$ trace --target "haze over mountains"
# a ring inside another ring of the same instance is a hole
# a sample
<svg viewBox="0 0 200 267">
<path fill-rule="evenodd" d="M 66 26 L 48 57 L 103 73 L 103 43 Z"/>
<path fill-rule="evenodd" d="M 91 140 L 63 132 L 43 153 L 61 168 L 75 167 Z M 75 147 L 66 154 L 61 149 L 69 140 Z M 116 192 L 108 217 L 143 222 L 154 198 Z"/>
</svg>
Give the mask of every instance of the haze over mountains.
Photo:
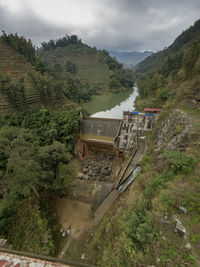
<svg viewBox="0 0 200 267">
<path fill-rule="evenodd" d="M 109 52 L 110 56 L 117 59 L 118 62 L 129 65 L 133 67 L 137 64 L 142 61 L 146 58 L 152 54 L 152 52 L 150 51 L 146 51 L 142 52 L 136 51 L 124 52 L 112 50 L 110 51 Z"/>
</svg>

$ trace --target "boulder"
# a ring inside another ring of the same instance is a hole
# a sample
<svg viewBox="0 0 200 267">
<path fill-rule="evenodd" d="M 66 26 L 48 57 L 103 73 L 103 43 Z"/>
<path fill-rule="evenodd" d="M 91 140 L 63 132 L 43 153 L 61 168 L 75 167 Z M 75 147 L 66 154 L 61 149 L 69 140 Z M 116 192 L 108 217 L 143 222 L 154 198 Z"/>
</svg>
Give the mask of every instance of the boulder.
<svg viewBox="0 0 200 267">
<path fill-rule="evenodd" d="M 174 232 L 177 232 L 181 234 L 182 235 L 186 235 L 186 229 L 178 218 L 175 219 L 176 223 L 174 230 Z"/>
</svg>

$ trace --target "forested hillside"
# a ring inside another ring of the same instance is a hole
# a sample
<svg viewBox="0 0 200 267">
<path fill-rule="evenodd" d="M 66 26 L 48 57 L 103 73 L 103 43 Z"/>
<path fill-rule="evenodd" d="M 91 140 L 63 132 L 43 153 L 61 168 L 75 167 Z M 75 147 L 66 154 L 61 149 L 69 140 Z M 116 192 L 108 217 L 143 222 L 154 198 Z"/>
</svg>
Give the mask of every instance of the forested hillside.
<svg viewBox="0 0 200 267">
<path fill-rule="evenodd" d="M 50 71 L 50 72 L 56 80 L 62 80 L 64 84 L 64 89 L 65 95 L 74 101 L 77 102 L 85 101 L 90 99 L 91 95 L 96 94 L 100 94 L 108 92 L 112 92 L 116 93 L 133 87 L 133 76 L 131 70 L 122 70 L 122 64 L 119 63 L 114 59 L 104 50 L 100 51 L 85 44 L 73 34 L 72 36 L 67 36 L 60 39 L 42 43 L 42 48 L 38 50 L 38 55 Z"/>
<path fill-rule="evenodd" d="M 169 99 L 173 99 L 177 98 L 191 100 L 199 97 L 199 89 L 200 57 L 200 19 L 192 26 L 178 37 L 176 39 L 173 44 L 164 50 L 150 56 L 138 65 L 135 70 L 135 75 L 138 81 L 138 84 L 140 96 L 137 103 L 138 107 L 147 105 L 160 107 Z"/>
<path fill-rule="evenodd" d="M 24 38 L 17 35 L 3 33 L 3 34 L 0 38 L 0 106 L 0 113 L 4 113 L 12 111 L 21 111 L 27 108 L 36 107 L 48 107 L 53 109 L 60 108 L 64 106 L 68 106 L 72 104 L 64 95 L 61 85 L 50 76 L 45 68 L 45 67 L 35 55 L 35 49 L 30 40 L 28 41 Z"/>
</svg>

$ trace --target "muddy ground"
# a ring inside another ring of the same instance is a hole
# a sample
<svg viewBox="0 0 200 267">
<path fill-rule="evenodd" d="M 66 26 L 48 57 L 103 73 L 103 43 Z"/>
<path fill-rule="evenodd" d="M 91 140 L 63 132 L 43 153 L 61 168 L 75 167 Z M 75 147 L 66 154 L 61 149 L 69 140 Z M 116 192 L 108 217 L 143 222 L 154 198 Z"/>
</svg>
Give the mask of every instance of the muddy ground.
<svg viewBox="0 0 200 267">
<path fill-rule="evenodd" d="M 107 196 L 112 190 L 114 186 L 115 179 L 120 171 L 123 160 L 118 157 L 109 154 L 101 153 L 95 153 L 95 154 L 87 156 L 80 162 L 81 171 L 82 177 L 79 172 L 77 179 L 71 184 L 65 196 L 57 199 L 56 207 L 58 219 L 62 229 L 63 229 L 66 234 L 66 242 L 59 257 L 62 258 L 69 247 L 71 242 L 77 239 L 86 232 L 90 230 L 95 224 L 93 216 L 94 212 L 101 203 Z M 67 233 L 67 229 L 70 224 L 70 228 L 71 227 L 69 236 Z"/>
</svg>

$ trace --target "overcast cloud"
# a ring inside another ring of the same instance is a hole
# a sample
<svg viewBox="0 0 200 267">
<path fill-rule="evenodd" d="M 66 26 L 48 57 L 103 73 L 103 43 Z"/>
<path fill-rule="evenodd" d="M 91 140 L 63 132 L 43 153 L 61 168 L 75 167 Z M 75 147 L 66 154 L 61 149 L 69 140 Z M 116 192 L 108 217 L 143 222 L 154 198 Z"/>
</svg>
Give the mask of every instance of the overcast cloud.
<svg viewBox="0 0 200 267">
<path fill-rule="evenodd" d="M 17 33 L 31 39 L 38 47 L 41 42 L 62 37 L 66 34 L 76 34 L 87 44 L 101 48 L 120 50 L 159 50 L 171 44 L 178 35 L 200 18 L 200 0 L 117 0 L 0 0 L 0 29 L 10 33 Z"/>
</svg>

